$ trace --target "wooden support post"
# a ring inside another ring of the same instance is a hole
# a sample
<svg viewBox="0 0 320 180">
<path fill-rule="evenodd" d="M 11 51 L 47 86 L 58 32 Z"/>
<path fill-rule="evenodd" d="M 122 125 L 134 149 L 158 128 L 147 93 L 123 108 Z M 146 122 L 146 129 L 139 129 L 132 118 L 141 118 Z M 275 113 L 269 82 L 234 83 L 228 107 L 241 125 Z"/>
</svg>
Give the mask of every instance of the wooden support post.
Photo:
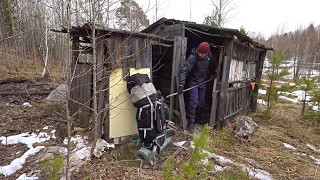
<svg viewBox="0 0 320 180">
<path fill-rule="evenodd" d="M 102 79 L 103 79 L 104 70 L 105 52 L 105 45 L 104 38 L 98 31 L 97 36 L 97 38 L 98 36 L 96 45 L 97 59 L 97 65 L 96 63 L 97 69 L 97 78 L 96 76 L 97 82 L 97 104 L 98 102 L 97 111 L 98 115 L 97 120 L 97 136 L 98 138 L 102 137 L 102 133 L 103 119 L 103 112 L 102 112 L 105 106 L 105 92 L 104 92 L 100 90 L 105 89 L 104 86 L 105 84 Z"/>
<path fill-rule="evenodd" d="M 172 62 L 172 66 L 171 81 L 171 85 L 170 94 L 171 94 L 175 92 L 175 80 L 176 80 L 175 78 L 176 70 L 175 66 L 176 68 L 176 60 L 177 52 L 176 54 L 177 49 L 176 45 L 178 42 L 177 43 L 177 39 L 175 36 L 174 42 L 173 53 Z M 174 101 L 174 97 L 170 97 L 170 107 L 169 116 L 169 120 L 172 120 L 173 118 Z"/>
<path fill-rule="evenodd" d="M 256 81 L 262 80 L 261 79 L 263 67 L 264 62 L 266 54 L 266 51 L 261 51 L 259 57 L 259 62 L 256 68 Z M 257 100 L 258 92 L 260 87 L 259 83 L 256 83 L 255 86 L 251 100 L 251 104 L 252 104 L 251 110 L 252 112 L 256 112 L 257 106 Z"/>
<path fill-rule="evenodd" d="M 210 120 L 209 125 L 212 127 L 216 125 L 216 118 L 217 102 L 217 96 L 216 87 L 218 79 L 219 78 L 215 78 L 213 85 L 212 96 L 212 104 L 211 109 Z"/>
<path fill-rule="evenodd" d="M 222 129 L 224 125 L 225 121 L 224 119 L 226 110 L 227 100 L 227 93 L 229 74 L 230 70 L 230 66 L 233 49 L 233 40 L 230 40 L 226 42 L 225 49 L 226 51 L 223 63 L 221 87 L 220 94 L 220 100 L 218 116 L 218 120 L 217 127 L 218 129 Z"/>
<path fill-rule="evenodd" d="M 171 94 L 175 92 L 175 88 L 174 86 L 178 87 L 179 85 L 179 74 L 181 67 L 184 64 L 186 57 L 187 42 L 187 38 L 178 36 L 176 36 L 175 38 L 174 36 L 174 41 L 172 65 L 171 84 Z M 187 122 L 185 109 L 184 96 L 180 94 L 178 98 L 173 97 L 170 97 L 170 110 L 169 119 L 173 119 L 173 110 L 179 108 L 181 113 L 182 123 L 183 129 L 187 129 Z"/>
<path fill-rule="evenodd" d="M 187 129 L 187 125 L 188 123 L 186 117 L 185 104 L 184 99 L 184 95 L 182 94 L 180 95 L 178 95 L 179 102 L 180 112 L 181 112 L 182 124 L 184 130 Z M 179 83 L 179 77 L 176 77 L 176 81 L 177 82 L 176 84 L 178 89 Z"/>
</svg>

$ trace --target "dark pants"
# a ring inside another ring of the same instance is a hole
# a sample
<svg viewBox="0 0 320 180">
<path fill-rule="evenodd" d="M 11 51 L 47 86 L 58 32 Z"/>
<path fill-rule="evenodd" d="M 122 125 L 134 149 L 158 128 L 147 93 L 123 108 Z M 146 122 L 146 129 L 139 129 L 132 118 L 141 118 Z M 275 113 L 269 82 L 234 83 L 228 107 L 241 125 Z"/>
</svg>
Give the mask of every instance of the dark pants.
<svg viewBox="0 0 320 180">
<path fill-rule="evenodd" d="M 205 99 L 206 85 L 204 84 L 200 86 L 190 90 L 189 93 L 190 98 L 189 102 L 188 113 L 187 112 L 188 123 L 195 123 L 196 118 L 196 114 L 197 108 L 203 108 L 205 103 Z M 191 84 L 188 86 L 191 87 L 196 86 Z"/>
</svg>

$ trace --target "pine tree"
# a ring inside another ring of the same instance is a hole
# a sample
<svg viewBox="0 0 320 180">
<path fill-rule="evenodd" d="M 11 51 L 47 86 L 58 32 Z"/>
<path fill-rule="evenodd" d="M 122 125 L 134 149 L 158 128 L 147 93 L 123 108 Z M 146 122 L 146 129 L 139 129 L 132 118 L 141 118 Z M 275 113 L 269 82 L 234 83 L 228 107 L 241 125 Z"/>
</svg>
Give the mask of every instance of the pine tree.
<svg viewBox="0 0 320 180">
<path fill-rule="evenodd" d="M 267 72 L 267 76 L 270 81 L 269 87 L 267 89 L 267 107 L 268 111 L 276 105 L 279 97 L 281 95 L 285 92 L 292 90 L 295 86 L 290 86 L 289 83 L 283 84 L 280 86 L 275 86 L 274 82 L 279 80 L 285 76 L 290 74 L 288 70 L 288 67 L 284 67 L 285 60 L 287 56 L 288 52 L 279 50 L 274 50 L 269 58 L 269 59 L 271 66 L 269 70 Z"/>
<path fill-rule="evenodd" d="M 302 100 L 301 100 L 303 104 L 302 108 L 301 115 L 304 115 L 306 106 L 307 99 L 307 95 L 311 93 L 317 86 L 316 82 L 317 78 L 315 77 L 310 77 L 310 72 L 309 75 L 305 76 L 302 76 L 301 79 L 296 81 L 297 86 L 300 87 L 300 91 L 301 89 L 304 93 L 303 94 Z"/>
<path fill-rule="evenodd" d="M 164 169 L 164 179 L 169 180 L 182 180 L 187 179 L 185 180 L 198 179 L 208 179 L 208 174 L 203 170 L 209 170 L 213 169 L 213 167 L 212 163 L 208 162 L 204 162 L 202 161 L 208 157 L 208 153 L 204 151 L 209 151 L 210 147 L 209 142 L 209 135 L 211 130 L 211 126 L 205 125 L 202 130 L 202 134 L 198 137 L 194 137 L 194 146 L 195 146 L 190 158 L 185 162 L 183 163 L 182 168 L 179 169 L 179 173 L 175 176 L 171 175 L 174 168 L 173 159 L 173 158 L 168 159 L 168 161 Z"/>
</svg>

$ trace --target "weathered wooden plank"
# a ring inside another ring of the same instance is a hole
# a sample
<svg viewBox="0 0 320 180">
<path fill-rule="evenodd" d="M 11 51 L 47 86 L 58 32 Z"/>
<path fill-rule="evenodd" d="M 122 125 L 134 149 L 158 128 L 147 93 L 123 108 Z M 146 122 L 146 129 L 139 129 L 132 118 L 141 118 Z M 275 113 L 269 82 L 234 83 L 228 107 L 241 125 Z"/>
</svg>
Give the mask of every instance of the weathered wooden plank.
<svg viewBox="0 0 320 180">
<path fill-rule="evenodd" d="M 257 66 L 256 67 L 256 81 L 261 79 L 262 71 L 265 58 L 266 54 L 266 51 L 261 51 L 260 54 L 259 62 Z M 253 98 L 252 96 L 251 103 L 252 105 L 251 110 L 254 112 L 256 112 L 257 108 L 257 97 L 260 86 L 259 88 L 259 84 L 256 83 L 255 86 L 253 93 Z"/>
<path fill-rule="evenodd" d="M 216 90 L 217 78 L 214 79 L 212 94 L 212 102 L 210 115 L 210 119 L 209 126 L 213 127 L 214 125 L 215 127 L 216 121 L 216 117 L 217 101 L 217 92 L 215 92 Z"/>
<path fill-rule="evenodd" d="M 107 41 L 108 57 L 106 61 L 111 64 L 111 68 L 114 69 L 115 69 L 119 66 L 116 63 L 115 48 L 115 39 L 111 38 L 108 38 Z"/>
<path fill-rule="evenodd" d="M 123 40 L 125 41 L 124 44 L 124 53 L 122 59 L 123 59 L 122 70 L 123 68 L 122 74 L 123 79 L 125 76 L 130 75 L 129 61 L 130 57 L 129 59 L 131 49 L 130 40 L 130 38 L 127 38 Z"/>
<path fill-rule="evenodd" d="M 172 66 L 171 80 L 170 93 L 171 94 L 175 92 L 175 77 L 174 79 L 176 72 L 176 68 L 175 68 L 176 66 L 177 46 L 178 37 L 175 37 L 174 40 L 173 49 Z M 169 119 L 172 120 L 173 118 L 174 101 L 174 97 L 170 97 L 170 104 Z"/>
<path fill-rule="evenodd" d="M 147 56 L 146 54 L 147 58 L 147 60 L 146 67 L 144 68 L 149 68 L 150 70 L 150 77 L 151 81 L 153 79 L 152 76 L 152 48 L 151 39 L 147 39 Z"/>
<path fill-rule="evenodd" d="M 230 69 L 231 58 L 233 47 L 233 41 L 228 40 L 225 44 L 226 51 L 226 55 L 224 59 L 223 66 L 223 70 L 221 86 L 220 97 L 220 103 L 218 115 L 219 117 L 218 129 L 222 129 L 224 125 L 224 119 L 225 111 L 227 100 L 227 95 L 228 81 Z"/>
<path fill-rule="evenodd" d="M 185 63 L 187 47 L 187 38 L 185 37 L 181 37 L 181 57 L 180 59 L 179 66 L 177 66 L 176 73 L 176 79 L 177 89 L 179 85 L 179 74 L 180 70 L 184 64 Z M 183 95 L 179 95 L 179 105 L 182 118 L 183 128 L 183 129 L 187 129 L 187 125 L 188 123 L 186 117 L 185 104 L 184 99 L 184 95 L 182 94 Z"/>
<path fill-rule="evenodd" d="M 214 81 L 213 85 L 212 96 L 212 103 L 210 117 L 210 121 L 209 125 L 213 127 L 213 125 L 214 127 L 217 123 L 216 119 L 218 106 L 217 102 L 217 98 L 218 92 L 216 91 L 217 89 L 217 82 L 218 84 L 221 78 L 220 76 L 221 72 L 222 64 L 223 60 L 223 56 L 224 50 L 223 52 L 223 47 L 220 47 L 219 64 L 218 62 L 217 76 Z"/>
<path fill-rule="evenodd" d="M 104 58 L 105 53 L 104 38 L 102 37 L 99 38 L 97 38 L 97 46 L 96 48 L 97 54 L 97 96 L 98 101 L 97 102 L 98 104 L 97 109 L 98 107 L 97 128 L 97 133 L 98 137 L 101 137 L 102 135 L 102 131 L 103 121 L 102 117 L 103 112 L 102 112 L 105 106 L 104 105 L 105 101 L 104 96 L 104 92 L 100 90 L 104 89 L 103 75 L 104 67 Z"/>
<path fill-rule="evenodd" d="M 174 69 L 175 67 L 175 72 L 174 77 L 175 75 L 174 79 L 177 76 L 179 76 L 180 68 L 180 63 L 182 58 L 181 56 L 182 44 L 182 40 L 181 36 L 177 36 L 176 50 L 176 54 L 177 54 L 175 59 L 176 61 L 175 65 Z M 179 99 L 177 96 L 173 98 L 175 98 L 175 104 L 174 109 L 178 110 L 180 109 L 179 104 Z"/>
<path fill-rule="evenodd" d="M 141 39 L 142 38 L 136 37 L 138 38 L 135 38 L 134 42 L 134 46 L 135 62 L 136 68 L 141 68 L 142 66 L 142 59 L 140 53 L 141 55 L 140 51 L 141 41 L 140 43 Z"/>
</svg>

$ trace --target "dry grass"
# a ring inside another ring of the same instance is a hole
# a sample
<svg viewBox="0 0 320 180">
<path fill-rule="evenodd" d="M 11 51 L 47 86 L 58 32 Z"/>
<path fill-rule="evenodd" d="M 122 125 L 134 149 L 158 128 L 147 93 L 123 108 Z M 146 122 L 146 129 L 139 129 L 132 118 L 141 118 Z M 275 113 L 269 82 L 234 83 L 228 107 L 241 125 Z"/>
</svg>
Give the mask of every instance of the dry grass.
<svg viewBox="0 0 320 180">
<path fill-rule="evenodd" d="M 226 135 L 226 131 L 218 133 L 212 140 L 212 145 L 215 152 L 222 155 L 229 157 L 234 160 L 239 162 L 246 163 L 243 159 L 248 158 L 253 159 L 259 163 L 263 169 L 271 173 L 274 178 L 279 179 L 315 179 L 320 178 L 320 172 L 318 172 L 318 167 L 315 163 L 308 155 L 312 155 L 316 157 L 320 157 L 320 154 L 313 151 L 307 148 L 305 144 L 309 143 L 315 145 L 320 145 L 320 135 L 316 133 L 317 127 L 310 122 L 300 120 L 300 111 L 299 106 L 291 104 L 281 104 L 278 108 L 274 110 L 269 114 L 264 113 L 265 109 L 260 107 L 260 112 L 247 115 L 259 122 L 260 128 L 258 132 L 249 143 L 242 143 L 234 139 L 230 138 L 230 131 Z M 284 147 L 282 143 L 287 143 L 297 148 L 297 153 L 304 153 L 308 156 L 295 155 L 294 152 Z"/>
<path fill-rule="evenodd" d="M 42 71 L 43 71 L 44 63 L 38 59 L 36 64 L 35 62 L 34 64 L 34 60 L 29 58 L 25 59 L 21 59 L 14 54 L 13 52 L 4 56 L 4 55 L 1 50 L 0 53 L 0 79 L 12 77 L 24 77 L 28 78 L 41 77 Z M 48 68 L 50 76 L 54 78 L 63 78 L 64 76 L 64 65 L 55 61 L 53 61 L 49 60 Z M 18 64 L 18 60 L 20 61 Z"/>
</svg>

